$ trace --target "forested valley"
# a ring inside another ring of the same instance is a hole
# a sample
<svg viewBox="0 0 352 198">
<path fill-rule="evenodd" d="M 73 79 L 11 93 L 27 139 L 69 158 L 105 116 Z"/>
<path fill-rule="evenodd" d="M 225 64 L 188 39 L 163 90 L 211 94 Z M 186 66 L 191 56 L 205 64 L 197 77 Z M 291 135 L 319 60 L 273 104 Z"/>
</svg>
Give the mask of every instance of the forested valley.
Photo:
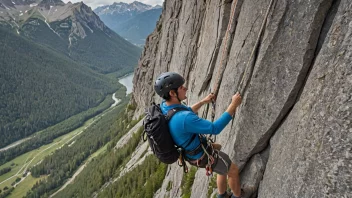
<svg viewBox="0 0 352 198">
<path fill-rule="evenodd" d="M 6 16 L 12 16 L 14 11 L 22 12 L 19 3 L 1 13 L 0 28 L 0 184 L 0 198 L 7 197 L 47 197 L 59 190 L 83 165 L 96 166 L 102 162 L 104 170 L 113 165 L 109 172 L 104 173 L 101 180 L 97 180 L 94 185 L 97 189 L 115 175 L 117 168 L 124 164 L 139 143 L 141 130 L 131 140 L 117 155 L 113 155 L 114 147 L 119 139 L 139 121 L 133 120 L 131 114 L 135 107 L 127 106 L 130 97 L 126 95 L 126 88 L 119 83 L 119 78 L 132 72 L 136 65 L 142 49 L 133 45 L 102 24 L 96 16 L 90 12 L 88 7 L 82 3 L 72 7 L 73 14 L 62 20 L 56 20 L 56 16 L 46 16 L 42 11 L 43 7 L 34 8 L 23 13 L 27 18 L 17 21 Z M 87 168 L 92 176 L 96 177 L 102 173 Z M 112 93 L 120 101 L 117 106 L 113 106 Z M 42 1 L 49 4 L 56 3 L 51 1 Z M 74 26 L 82 23 L 82 27 Z M 84 185 L 79 180 L 77 184 Z M 66 189 L 60 193 L 66 194 Z M 50 18 L 55 19 L 49 23 Z M 151 170 L 155 171 L 155 165 Z M 89 193 L 95 192 L 90 189 Z"/>
<path fill-rule="evenodd" d="M 117 80 L 105 77 L 104 75 L 98 74 L 66 57 L 63 55 L 45 47 L 32 42 L 4 29 L 0 29 L 0 66 L 0 132 L 1 136 L 0 141 L 0 147 L 5 146 L 15 141 L 60 122 L 70 117 L 100 104 L 104 99 L 107 94 L 112 93 L 117 89 Z"/>
<path fill-rule="evenodd" d="M 127 99 L 124 100 L 124 101 L 101 117 L 95 124 L 88 128 L 86 132 L 79 136 L 73 145 L 66 145 L 54 153 L 54 154 L 47 157 L 39 164 L 33 167 L 30 171 L 34 177 L 38 177 L 42 175 L 49 175 L 46 179 L 38 183 L 28 192 L 26 197 L 39 197 L 49 195 L 53 193 L 61 187 L 67 179 L 71 177 L 78 168 L 89 156 L 105 145 L 108 152 L 112 150 L 116 141 L 124 135 L 128 130 L 132 128 L 137 121 L 133 121 L 128 118 L 126 109 Z M 126 156 L 134 150 L 133 146 L 125 151 L 120 151 L 116 154 L 112 156 L 110 155 L 112 161 L 117 158 L 124 159 L 119 155 Z M 88 174 L 99 174 L 101 179 L 105 177 L 95 170 Z M 97 159 L 99 165 L 105 164 L 101 161 Z M 139 140 L 139 136 L 138 139 L 133 145 L 137 144 Z M 97 160 L 93 159 L 92 163 Z"/>
</svg>

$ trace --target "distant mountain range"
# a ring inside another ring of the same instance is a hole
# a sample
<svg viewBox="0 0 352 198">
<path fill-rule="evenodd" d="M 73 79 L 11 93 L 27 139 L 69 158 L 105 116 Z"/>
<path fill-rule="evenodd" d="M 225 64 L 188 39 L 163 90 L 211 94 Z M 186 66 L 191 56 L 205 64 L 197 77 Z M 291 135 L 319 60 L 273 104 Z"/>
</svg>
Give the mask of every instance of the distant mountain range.
<svg viewBox="0 0 352 198">
<path fill-rule="evenodd" d="M 108 73 L 117 71 L 126 67 L 134 67 L 137 63 L 141 50 L 127 42 L 114 32 L 109 29 L 90 8 L 83 3 L 78 3 L 74 4 L 70 3 L 65 4 L 60 0 L 0 0 L 0 25 L 6 26 L 14 30 L 20 35 L 24 36 L 34 41 L 51 47 L 66 54 L 75 60 L 101 73 Z"/>
<path fill-rule="evenodd" d="M 123 75 L 132 72 L 137 64 L 142 49 L 125 40 L 105 25 L 95 13 L 85 3 L 64 3 L 60 0 L 0 0 L 0 133 L 0 148 L 35 132 L 62 121 L 71 116 L 96 106 L 103 101 L 107 94 L 112 93 L 118 88 L 117 79 L 112 79 L 105 74 Z"/>
<path fill-rule="evenodd" d="M 153 6 L 141 3 L 142 2 L 134 1 L 133 3 L 127 4 L 129 3 L 120 2 L 116 2 L 111 5 L 107 5 L 99 7 L 94 10 L 94 12 L 100 16 L 102 15 L 106 15 L 111 14 L 109 15 L 119 14 L 117 13 L 121 14 L 120 17 L 123 13 L 126 17 L 128 15 L 133 16 L 139 13 L 140 13 L 153 9 L 158 9 L 163 8 L 159 5 Z"/>
<path fill-rule="evenodd" d="M 146 37 L 155 29 L 156 23 L 161 15 L 162 9 L 161 5 L 152 6 L 135 1 L 129 4 L 121 2 L 110 5 L 102 6 L 95 9 L 94 11 L 101 19 L 105 24 L 121 36 L 132 43 L 139 46 L 144 46 Z"/>
</svg>

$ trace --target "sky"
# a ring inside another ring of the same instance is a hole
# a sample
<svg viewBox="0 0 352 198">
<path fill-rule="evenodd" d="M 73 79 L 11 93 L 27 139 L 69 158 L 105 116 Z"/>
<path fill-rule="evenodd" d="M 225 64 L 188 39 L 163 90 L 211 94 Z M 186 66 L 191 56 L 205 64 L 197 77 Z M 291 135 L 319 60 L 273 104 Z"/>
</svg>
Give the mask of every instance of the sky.
<svg viewBox="0 0 352 198">
<path fill-rule="evenodd" d="M 73 3 L 79 2 L 83 1 L 85 4 L 89 6 L 93 9 L 94 9 L 100 6 L 106 5 L 110 5 L 114 3 L 115 2 L 120 2 L 131 3 L 135 0 L 100 0 L 64 0 L 62 1 L 66 3 L 70 1 Z M 154 6 L 158 4 L 158 5 L 162 5 L 162 4 L 164 0 L 137 0 L 137 1 L 141 2 L 145 4 L 152 5 Z"/>
</svg>

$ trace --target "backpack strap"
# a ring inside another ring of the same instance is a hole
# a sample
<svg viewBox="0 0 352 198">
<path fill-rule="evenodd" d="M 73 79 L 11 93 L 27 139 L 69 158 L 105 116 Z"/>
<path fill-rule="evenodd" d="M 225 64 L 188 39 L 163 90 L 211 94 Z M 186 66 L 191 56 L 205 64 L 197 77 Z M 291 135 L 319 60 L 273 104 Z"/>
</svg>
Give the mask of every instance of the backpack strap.
<svg viewBox="0 0 352 198">
<path fill-rule="evenodd" d="M 168 122 L 173 116 L 174 115 L 178 112 L 181 111 L 190 111 L 186 108 L 182 107 L 178 107 L 174 108 L 168 111 L 166 116 L 165 117 Z"/>
<path fill-rule="evenodd" d="M 168 111 L 166 117 L 165 117 L 168 122 L 173 116 L 174 115 L 178 112 L 181 111 L 189 111 L 189 109 L 182 107 L 176 107 Z M 182 148 L 185 148 L 189 146 L 197 136 L 197 134 L 195 134 L 191 137 L 190 141 L 188 141 L 187 145 L 184 147 Z"/>
<path fill-rule="evenodd" d="M 197 136 L 197 134 L 194 134 L 191 138 L 190 140 L 184 148 L 188 147 L 191 143 L 192 141 L 193 143 L 193 141 Z"/>
</svg>

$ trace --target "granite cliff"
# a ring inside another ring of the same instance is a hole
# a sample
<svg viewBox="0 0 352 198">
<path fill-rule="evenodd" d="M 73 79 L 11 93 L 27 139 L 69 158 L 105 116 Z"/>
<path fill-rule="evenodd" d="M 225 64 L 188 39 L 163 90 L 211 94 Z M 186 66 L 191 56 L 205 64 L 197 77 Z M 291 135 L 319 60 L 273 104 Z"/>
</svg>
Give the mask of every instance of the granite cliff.
<svg viewBox="0 0 352 198">
<path fill-rule="evenodd" d="M 348 0 L 320 0 L 302 1 L 286 0 L 282 1 L 274 0 L 256 52 L 250 64 L 247 63 L 254 46 L 268 6 L 271 0 L 238 0 L 229 39 L 229 49 L 224 60 L 226 62 L 217 99 L 215 119 L 220 116 L 226 108 L 232 95 L 239 89 L 239 85 L 247 65 L 254 64 L 253 72 L 248 72 L 245 76 L 246 89 L 242 96 L 243 101 L 235 116 L 233 125 L 229 124 L 216 139 L 223 145 L 223 149 L 240 168 L 242 185 L 247 197 L 352 197 L 352 151 L 352 125 L 351 121 L 352 99 L 352 2 Z M 145 107 L 153 101 L 159 102 L 160 98 L 153 92 L 153 82 L 161 72 L 174 71 L 184 75 L 189 90 L 187 103 L 191 104 L 206 96 L 217 81 L 222 50 L 226 45 L 224 37 L 229 20 L 232 0 L 181 1 L 177 0 L 165 0 L 161 17 L 154 31 L 148 38 L 134 76 L 134 88 L 131 103 L 137 107 L 135 117 L 142 115 Z M 181 197 L 181 187 L 182 169 L 176 166 L 170 166 L 162 188 L 157 192 L 156 197 Z M 205 176 L 204 170 L 199 170 L 196 174 L 191 197 L 206 197 L 210 179 Z M 210 120 L 210 109 L 206 118 Z M 168 186 L 172 180 L 171 191 Z M 207 110 L 203 107 L 200 114 Z"/>
</svg>

